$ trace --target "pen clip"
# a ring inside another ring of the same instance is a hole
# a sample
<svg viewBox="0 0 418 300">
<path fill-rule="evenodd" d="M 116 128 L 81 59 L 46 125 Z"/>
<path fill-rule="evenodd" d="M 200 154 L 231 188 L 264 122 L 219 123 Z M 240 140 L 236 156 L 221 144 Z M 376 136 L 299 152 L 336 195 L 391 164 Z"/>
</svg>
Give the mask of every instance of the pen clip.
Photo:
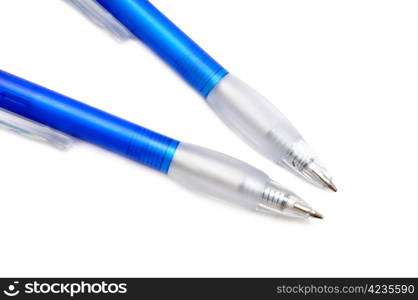
<svg viewBox="0 0 418 300">
<path fill-rule="evenodd" d="M 106 10 L 98 3 L 94 0 L 63 0 L 65 1 L 77 9 L 88 18 L 95 24 L 104 29 L 113 35 L 117 40 L 124 41 L 131 39 L 133 37 L 130 31 Z"/>
<path fill-rule="evenodd" d="M 29 139 L 37 141 L 46 143 L 58 149 L 62 150 L 66 150 L 70 148 L 74 142 L 74 138 L 68 136 L 62 133 L 43 125 L 33 121 L 27 119 L 23 117 L 10 112 L 6 110 L 0 109 L 0 128 L 3 128 L 18 134 Z"/>
</svg>

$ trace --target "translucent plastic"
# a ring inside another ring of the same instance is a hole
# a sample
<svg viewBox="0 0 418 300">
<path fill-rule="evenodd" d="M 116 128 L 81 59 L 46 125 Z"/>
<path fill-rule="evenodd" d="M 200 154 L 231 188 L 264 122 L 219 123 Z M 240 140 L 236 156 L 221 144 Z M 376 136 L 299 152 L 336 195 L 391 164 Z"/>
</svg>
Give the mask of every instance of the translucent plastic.
<svg viewBox="0 0 418 300">
<path fill-rule="evenodd" d="M 288 169 L 312 183 L 321 186 L 326 186 L 323 182 L 319 181 L 315 176 L 311 176 L 311 172 L 308 168 L 315 162 L 319 169 L 325 171 L 317 161 L 317 156 L 310 148 L 303 139 L 301 135 L 282 113 L 264 97 L 245 83 L 229 73 L 212 91 L 207 97 L 207 101 L 209 105 L 222 120 L 238 135 L 251 146 L 256 150 L 274 162 Z"/>
<path fill-rule="evenodd" d="M 239 160 L 221 153 L 204 148 L 189 144 L 181 143 L 178 147 L 169 170 L 168 174 L 172 179 L 189 188 L 196 191 L 225 200 L 232 201 L 238 205 L 254 210 L 265 212 L 276 215 L 281 214 L 296 217 L 309 217 L 313 211 L 308 204 L 296 195 L 273 181 L 263 172 Z M 304 212 L 297 208 L 303 206 Z"/>
<path fill-rule="evenodd" d="M 22 136 L 30 139 L 46 143 L 57 148 L 61 150 L 66 150 L 70 148 L 74 142 L 73 138 L 59 132 L 43 125 L 27 119 L 2 109 L 0 109 L 0 127 L 9 130 Z"/>
<path fill-rule="evenodd" d="M 115 18 L 100 5 L 94 0 L 64 0 L 78 9 L 88 18 L 94 23 L 100 27 L 106 30 L 117 39 L 123 41 L 131 39 L 133 37 L 131 33 Z"/>
</svg>

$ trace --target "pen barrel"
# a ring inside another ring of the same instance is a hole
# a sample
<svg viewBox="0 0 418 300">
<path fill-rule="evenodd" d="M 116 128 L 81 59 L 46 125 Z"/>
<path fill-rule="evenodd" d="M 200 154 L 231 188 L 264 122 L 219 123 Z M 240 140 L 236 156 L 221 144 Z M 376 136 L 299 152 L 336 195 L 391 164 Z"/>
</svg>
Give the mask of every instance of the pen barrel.
<svg viewBox="0 0 418 300">
<path fill-rule="evenodd" d="M 175 140 L 162 135 L 97 109 L 12 75 L 0 70 L 0 107 L 7 110 L 82 140 L 89 142 L 163 172 L 167 173 L 179 142 Z"/>
<path fill-rule="evenodd" d="M 165 16 L 147 0 L 95 0 L 102 6 L 130 31 L 134 35 L 145 43 L 173 68 L 193 87 L 205 98 L 210 92 L 228 72 Z"/>
</svg>

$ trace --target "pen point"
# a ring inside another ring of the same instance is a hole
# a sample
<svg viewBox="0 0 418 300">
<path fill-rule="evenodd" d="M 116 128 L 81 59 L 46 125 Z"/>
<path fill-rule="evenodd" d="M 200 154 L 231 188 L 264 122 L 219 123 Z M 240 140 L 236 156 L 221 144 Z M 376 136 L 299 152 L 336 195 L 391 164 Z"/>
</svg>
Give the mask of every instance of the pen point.
<svg viewBox="0 0 418 300">
<path fill-rule="evenodd" d="M 330 181 L 327 185 L 328 188 L 335 192 L 337 192 L 338 191 L 336 187 L 332 181 Z"/>
<path fill-rule="evenodd" d="M 293 207 L 296 211 L 298 211 L 310 217 L 313 217 L 319 219 L 323 219 L 323 215 L 316 211 L 300 203 L 295 203 Z"/>
<path fill-rule="evenodd" d="M 316 211 L 312 210 L 309 214 L 309 216 L 320 219 L 323 219 L 324 218 L 322 214 L 321 214 Z"/>
<path fill-rule="evenodd" d="M 316 162 L 312 162 L 307 166 L 306 170 L 312 179 L 319 183 L 323 186 L 326 187 L 334 192 L 337 192 L 337 189 L 331 178 L 325 168 L 324 168 Z"/>
</svg>

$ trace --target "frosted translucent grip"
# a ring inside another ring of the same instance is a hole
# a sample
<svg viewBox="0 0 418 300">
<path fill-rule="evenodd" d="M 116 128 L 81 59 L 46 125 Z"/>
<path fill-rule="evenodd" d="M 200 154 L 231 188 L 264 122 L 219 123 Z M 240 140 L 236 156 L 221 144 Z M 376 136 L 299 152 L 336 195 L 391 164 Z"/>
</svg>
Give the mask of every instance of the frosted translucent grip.
<svg viewBox="0 0 418 300">
<path fill-rule="evenodd" d="M 319 161 L 315 153 L 304 140 L 300 134 L 281 112 L 265 98 L 242 81 L 230 74 L 228 74 L 212 91 L 207 97 L 207 101 L 210 106 L 223 121 L 237 134 L 245 141 L 256 150 L 274 162 L 284 167 L 296 175 L 317 186 L 337 191 L 327 171 Z"/>
<path fill-rule="evenodd" d="M 252 210 L 265 212 L 276 215 L 285 215 L 306 218 L 308 214 L 295 209 L 295 205 L 302 205 L 305 209 L 310 210 L 309 205 L 296 195 L 273 181 L 263 172 L 239 160 L 221 153 L 197 146 L 185 143 L 181 143 L 177 149 L 168 173 L 169 177 L 181 184 L 193 190 L 221 199 L 234 202 L 236 204 Z"/>
<path fill-rule="evenodd" d="M 293 145 L 303 138 L 280 111 L 265 98 L 256 91 L 233 75 L 229 74 L 214 88 L 207 98 L 207 101 L 210 106 L 223 121 L 236 133 L 254 148 L 275 162 L 284 165 L 288 154 Z"/>
<path fill-rule="evenodd" d="M 168 173 L 171 178 L 193 190 L 209 195 L 235 202 L 240 205 L 255 209 L 261 199 L 266 183 L 270 180 L 267 175 L 255 168 L 241 161 L 221 153 L 197 146 L 185 143 L 181 143 L 177 149 Z"/>
</svg>

